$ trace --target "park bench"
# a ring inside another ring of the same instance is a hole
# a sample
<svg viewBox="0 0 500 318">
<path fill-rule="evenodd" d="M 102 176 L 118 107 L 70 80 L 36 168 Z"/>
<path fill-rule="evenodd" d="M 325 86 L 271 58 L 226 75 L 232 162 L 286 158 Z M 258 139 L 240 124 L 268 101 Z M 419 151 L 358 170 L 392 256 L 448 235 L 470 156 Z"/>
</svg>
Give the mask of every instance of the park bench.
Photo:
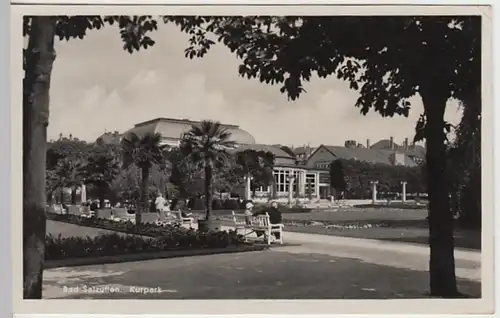
<svg viewBox="0 0 500 318">
<path fill-rule="evenodd" d="M 233 210 L 232 212 L 233 220 L 236 231 L 243 230 L 245 237 L 257 231 L 261 231 L 264 233 L 264 237 L 267 241 L 267 245 L 271 245 L 271 238 L 274 233 L 279 233 L 279 243 L 283 245 L 283 224 L 271 224 L 270 219 L 268 213 L 261 215 L 251 216 L 247 216 L 243 214 L 236 214 Z"/>
<path fill-rule="evenodd" d="M 67 213 L 70 214 L 74 215 L 78 215 L 82 214 L 80 212 L 80 207 L 77 205 L 70 205 L 69 207 L 68 205 L 68 209 Z"/>
<path fill-rule="evenodd" d="M 80 216 L 84 217 L 88 217 L 89 218 L 94 216 L 95 214 L 95 212 L 90 210 L 90 207 L 88 206 L 80 206 Z"/>
<path fill-rule="evenodd" d="M 161 225 L 166 224 L 172 224 L 189 225 L 191 228 L 194 221 L 194 218 L 190 217 L 183 217 L 181 212 L 182 211 L 178 210 L 176 211 L 164 212 L 160 212 L 159 215 L 158 221 L 157 223 Z"/>
<path fill-rule="evenodd" d="M 134 222 L 135 220 L 135 215 L 133 214 L 129 214 L 126 208 L 113 208 L 112 210 L 112 214 L 111 219 L 113 219 L 115 221 L 130 221 Z"/>
</svg>

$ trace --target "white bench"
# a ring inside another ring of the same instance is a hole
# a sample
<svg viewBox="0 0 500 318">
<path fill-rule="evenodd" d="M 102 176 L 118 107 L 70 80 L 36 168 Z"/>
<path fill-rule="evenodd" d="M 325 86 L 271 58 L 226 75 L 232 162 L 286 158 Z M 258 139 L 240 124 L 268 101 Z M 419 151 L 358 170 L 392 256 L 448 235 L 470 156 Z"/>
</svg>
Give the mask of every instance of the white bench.
<svg viewBox="0 0 500 318">
<path fill-rule="evenodd" d="M 279 243 L 283 245 L 283 224 L 270 224 L 270 218 L 268 212 L 262 215 L 252 216 L 247 216 L 243 214 L 236 214 L 233 210 L 232 212 L 233 220 L 236 231 L 240 230 L 244 231 L 244 236 L 246 236 L 257 231 L 261 231 L 264 232 L 264 236 L 267 241 L 267 245 L 271 245 L 271 236 L 276 233 L 279 233 Z"/>
<path fill-rule="evenodd" d="M 161 225 L 162 224 L 169 224 L 176 223 L 182 225 L 187 225 L 191 228 L 194 222 L 194 218 L 190 217 L 184 217 L 182 216 L 182 212 L 179 210 L 175 210 L 177 211 L 173 211 L 165 212 L 167 211 L 159 212 L 159 218 L 157 222 L 157 224 Z M 166 215 L 169 214 L 169 216 Z"/>
</svg>

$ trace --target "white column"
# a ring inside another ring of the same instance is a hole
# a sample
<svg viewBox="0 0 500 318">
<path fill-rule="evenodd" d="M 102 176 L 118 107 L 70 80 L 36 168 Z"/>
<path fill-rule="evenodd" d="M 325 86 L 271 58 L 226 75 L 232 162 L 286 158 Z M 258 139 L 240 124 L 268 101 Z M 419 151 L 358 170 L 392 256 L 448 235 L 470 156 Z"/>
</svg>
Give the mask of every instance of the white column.
<svg viewBox="0 0 500 318">
<path fill-rule="evenodd" d="M 378 181 L 371 181 L 370 183 L 372 187 L 372 203 L 375 204 L 377 200 L 377 187 Z"/>
<path fill-rule="evenodd" d="M 305 171 L 301 171 L 299 175 L 299 192 L 301 197 L 304 197 L 305 195 L 305 191 L 306 175 Z"/>
<path fill-rule="evenodd" d="M 406 187 L 407 183 L 406 181 L 402 181 L 401 183 L 402 187 L 402 202 L 406 202 Z"/>
<path fill-rule="evenodd" d="M 290 205 L 294 204 L 293 203 L 293 186 L 295 179 L 293 176 L 294 175 L 289 175 L 288 180 L 288 200 Z"/>
<path fill-rule="evenodd" d="M 320 195 L 319 193 L 320 189 L 319 184 L 319 174 L 317 171 L 315 174 L 315 198 L 318 199 L 319 199 Z"/>
<path fill-rule="evenodd" d="M 252 177 L 250 175 L 246 175 L 248 176 L 245 176 L 245 199 L 247 200 L 251 200 L 251 183 Z"/>
</svg>

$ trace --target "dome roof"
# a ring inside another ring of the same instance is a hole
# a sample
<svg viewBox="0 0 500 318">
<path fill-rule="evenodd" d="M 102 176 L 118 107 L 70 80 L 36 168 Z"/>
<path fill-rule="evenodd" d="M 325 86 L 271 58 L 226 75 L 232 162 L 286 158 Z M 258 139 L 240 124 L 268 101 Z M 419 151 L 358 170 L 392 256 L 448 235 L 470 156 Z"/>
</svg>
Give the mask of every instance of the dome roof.
<svg viewBox="0 0 500 318">
<path fill-rule="evenodd" d="M 163 138 L 173 140 L 180 140 L 183 134 L 190 130 L 193 124 L 198 124 L 199 122 L 183 119 L 159 118 L 137 124 L 136 123 L 135 127 L 124 133 L 126 134 L 133 132 L 140 136 L 141 136 L 147 133 L 160 133 Z M 255 144 L 255 139 L 251 134 L 244 130 L 239 128 L 239 126 L 222 124 L 220 125 L 231 132 L 231 139 L 238 144 Z"/>
</svg>

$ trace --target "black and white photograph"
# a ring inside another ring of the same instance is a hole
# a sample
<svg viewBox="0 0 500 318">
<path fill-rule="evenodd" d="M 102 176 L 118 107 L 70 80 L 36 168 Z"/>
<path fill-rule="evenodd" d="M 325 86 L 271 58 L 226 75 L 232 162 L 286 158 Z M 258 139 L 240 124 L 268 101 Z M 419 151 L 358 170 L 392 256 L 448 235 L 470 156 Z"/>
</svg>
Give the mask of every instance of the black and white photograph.
<svg viewBox="0 0 500 318">
<path fill-rule="evenodd" d="M 490 76 L 485 74 L 491 53 L 483 32 L 492 26 L 487 5 L 469 13 L 411 12 L 386 14 L 369 13 L 336 15 L 334 5 L 307 13 L 307 7 L 257 14 L 257 7 L 245 15 L 242 7 L 234 7 L 234 14 L 201 14 L 194 5 L 187 14 L 138 14 L 122 15 L 124 11 L 79 9 L 23 15 L 12 23 L 22 22 L 22 87 L 17 100 L 23 103 L 19 129 L 22 134 L 22 211 L 19 215 L 19 273 L 23 300 L 119 300 L 359 300 L 351 311 L 362 310 L 364 300 L 459 300 L 471 304 L 470 313 L 487 313 L 493 309 L 493 274 L 492 119 L 482 117 L 492 112 Z"/>
</svg>

